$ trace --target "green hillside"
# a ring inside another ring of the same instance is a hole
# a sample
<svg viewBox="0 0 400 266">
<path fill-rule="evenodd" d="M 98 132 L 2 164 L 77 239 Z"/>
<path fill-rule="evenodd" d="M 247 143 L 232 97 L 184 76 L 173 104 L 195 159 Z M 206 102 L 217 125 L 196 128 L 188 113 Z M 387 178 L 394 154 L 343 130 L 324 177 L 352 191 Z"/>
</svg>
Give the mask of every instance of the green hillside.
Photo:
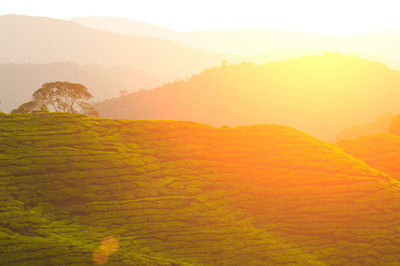
<svg viewBox="0 0 400 266">
<path fill-rule="evenodd" d="M 274 264 L 325 265 L 361 264 L 370 265 L 397 263 L 400 259 L 400 192 L 397 181 L 346 154 L 342 150 L 292 128 L 274 125 L 217 128 L 190 122 L 164 121 L 112 120 L 91 118 L 79 115 L 57 114 L 2 114 L 0 118 L 0 264 L 15 265 L 56 265 L 105 263 L 108 259 L 108 265 L 270 265 Z"/>
</svg>

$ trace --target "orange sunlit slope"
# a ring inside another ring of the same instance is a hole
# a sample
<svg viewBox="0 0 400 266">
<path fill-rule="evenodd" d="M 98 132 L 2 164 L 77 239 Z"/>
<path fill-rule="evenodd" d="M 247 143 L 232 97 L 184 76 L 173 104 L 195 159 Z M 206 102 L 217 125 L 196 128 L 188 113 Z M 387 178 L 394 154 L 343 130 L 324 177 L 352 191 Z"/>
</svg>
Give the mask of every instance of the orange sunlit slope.
<svg viewBox="0 0 400 266">
<path fill-rule="evenodd" d="M 364 161 L 373 167 L 389 174 L 398 179 L 400 179 L 400 137 L 398 136 L 386 133 L 377 134 L 353 139 L 341 141 L 337 144 L 348 153 Z"/>
<path fill-rule="evenodd" d="M 114 118 L 165 119 L 189 120 L 216 125 L 244 125 L 258 123 L 274 123 L 290 125 L 322 138 L 333 138 L 338 131 L 355 123 L 365 122 L 387 111 L 399 111 L 398 101 L 400 82 L 400 72 L 391 70 L 384 65 L 355 57 L 344 56 L 336 53 L 328 53 L 322 56 L 319 55 L 299 58 L 257 66 L 247 63 L 236 65 L 224 65 L 218 68 L 209 69 L 187 81 L 178 81 L 153 90 L 139 92 L 120 98 L 109 100 L 96 105 L 102 116 Z"/>
<path fill-rule="evenodd" d="M 393 263 L 400 260 L 400 248 L 397 244 L 400 237 L 399 220 L 400 190 L 395 180 L 345 153 L 340 149 L 290 127 L 273 125 L 216 128 L 191 122 L 115 120 L 96 119 L 78 115 L 58 114 L 20 114 L 0 116 L 0 139 L 4 153 L 0 158 L 2 183 L 0 187 L 1 216 L 0 233 L 7 243 L 6 257 L 1 258 L 5 264 L 44 261 L 59 265 L 66 262 L 89 264 L 93 262 L 129 265 L 136 263 L 143 265 L 180 265 L 191 264 L 262 265 L 285 264 L 311 265 L 378 264 Z M 28 251 L 36 256 L 21 258 L 15 255 Z"/>
</svg>

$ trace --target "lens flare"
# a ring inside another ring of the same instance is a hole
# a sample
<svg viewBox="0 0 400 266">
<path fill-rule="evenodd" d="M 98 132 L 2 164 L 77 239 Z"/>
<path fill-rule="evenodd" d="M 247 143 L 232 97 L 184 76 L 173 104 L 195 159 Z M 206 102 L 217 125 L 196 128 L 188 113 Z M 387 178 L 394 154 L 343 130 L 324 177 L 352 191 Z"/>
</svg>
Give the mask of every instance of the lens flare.
<svg viewBox="0 0 400 266">
<path fill-rule="evenodd" d="M 116 252 L 119 248 L 119 240 L 112 236 L 106 236 L 102 241 L 100 247 L 95 250 L 93 254 L 93 259 L 95 263 L 101 265 L 105 264 L 109 260 L 109 256 Z"/>
<path fill-rule="evenodd" d="M 119 247 L 119 242 L 115 237 L 111 236 L 108 236 L 104 238 L 102 242 L 101 247 L 106 250 L 107 254 L 111 255 L 117 251 Z"/>
</svg>

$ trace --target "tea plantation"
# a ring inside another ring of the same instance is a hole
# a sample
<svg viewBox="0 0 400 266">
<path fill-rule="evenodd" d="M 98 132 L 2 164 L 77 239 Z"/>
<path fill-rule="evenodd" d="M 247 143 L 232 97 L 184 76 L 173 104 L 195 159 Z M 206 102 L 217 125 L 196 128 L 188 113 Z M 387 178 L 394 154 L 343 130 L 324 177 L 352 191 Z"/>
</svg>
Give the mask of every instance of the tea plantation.
<svg viewBox="0 0 400 266">
<path fill-rule="evenodd" d="M 274 125 L 217 128 L 192 122 L 96 119 L 80 115 L 39 113 L 29 114 L 0 115 L 0 265 L 7 265 L 295 265 L 355 265 L 400 264 L 400 186 L 398 181 L 347 154 L 340 149 L 292 128 Z"/>
</svg>

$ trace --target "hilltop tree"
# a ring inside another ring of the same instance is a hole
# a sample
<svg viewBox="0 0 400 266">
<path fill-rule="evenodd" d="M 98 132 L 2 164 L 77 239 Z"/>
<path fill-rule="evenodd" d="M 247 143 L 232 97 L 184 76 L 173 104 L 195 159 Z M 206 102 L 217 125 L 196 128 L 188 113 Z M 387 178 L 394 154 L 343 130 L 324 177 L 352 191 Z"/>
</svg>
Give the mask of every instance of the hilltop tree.
<svg viewBox="0 0 400 266">
<path fill-rule="evenodd" d="M 49 110 L 46 105 L 43 104 L 39 106 L 38 102 L 30 101 L 21 105 L 16 109 L 12 110 L 11 114 L 12 113 L 21 113 L 40 112 L 49 112 Z"/>
<path fill-rule="evenodd" d="M 393 118 L 389 127 L 389 132 L 392 134 L 400 136 L 400 114 L 397 115 Z"/>
<path fill-rule="evenodd" d="M 79 112 L 90 116 L 100 117 L 99 116 L 99 114 L 97 110 L 90 104 L 86 102 L 80 101 L 78 104 L 80 108 L 81 111 Z"/>
<path fill-rule="evenodd" d="M 95 116 L 99 116 L 97 110 L 86 101 L 94 97 L 88 91 L 88 89 L 83 85 L 78 83 L 62 82 L 57 81 L 43 84 L 42 87 L 35 91 L 31 101 L 23 104 L 13 111 L 13 113 L 24 112 L 56 112 L 79 113 Z"/>
</svg>

